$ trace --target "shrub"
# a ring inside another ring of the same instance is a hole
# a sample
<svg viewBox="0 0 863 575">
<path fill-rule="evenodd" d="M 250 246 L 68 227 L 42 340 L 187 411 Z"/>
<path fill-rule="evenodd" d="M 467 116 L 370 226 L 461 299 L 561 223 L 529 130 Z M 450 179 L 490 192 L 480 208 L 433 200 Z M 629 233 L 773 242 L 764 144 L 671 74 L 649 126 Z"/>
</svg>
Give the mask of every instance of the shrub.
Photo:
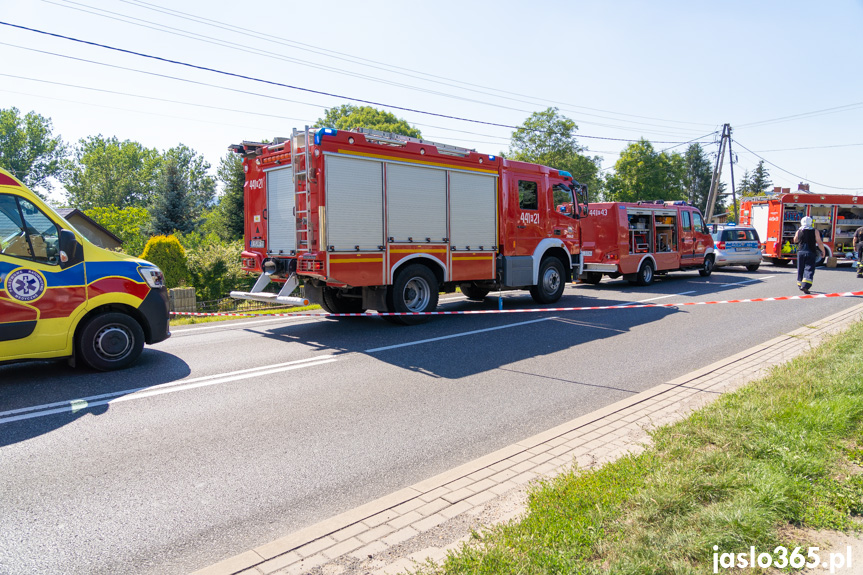
<svg viewBox="0 0 863 575">
<path fill-rule="evenodd" d="M 224 297 L 232 290 L 236 289 L 245 282 L 245 277 L 241 267 L 241 254 L 243 247 L 241 240 L 229 243 L 217 242 L 208 243 L 189 252 L 188 264 L 191 280 L 196 290 L 199 300 L 205 301 L 218 299 Z"/>
<path fill-rule="evenodd" d="M 188 270 L 185 250 L 174 235 L 167 236 L 155 236 L 150 238 L 141 254 L 141 258 L 151 262 L 159 267 L 164 274 L 167 287 L 174 288 L 188 283 Z"/>
</svg>

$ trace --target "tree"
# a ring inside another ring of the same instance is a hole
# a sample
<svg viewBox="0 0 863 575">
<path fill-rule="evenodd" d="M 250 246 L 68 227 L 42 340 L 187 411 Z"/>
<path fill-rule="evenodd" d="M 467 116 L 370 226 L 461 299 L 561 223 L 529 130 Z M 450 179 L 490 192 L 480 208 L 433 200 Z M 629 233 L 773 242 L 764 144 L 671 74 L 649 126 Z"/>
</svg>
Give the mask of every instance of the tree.
<svg viewBox="0 0 863 575">
<path fill-rule="evenodd" d="M 150 215 L 147 209 L 133 206 L 122 208 L 114 206 L 96 207 L 84 211 L 85 214 L 117 236 L 123 242 L 122 249 L 125 253 L 137 257 L 141 254 L 148 238 L 146 231 L 150 222 Z"/>
<path fill-rule="evenodd" d="M 615 171 L 607 180 L 607 196 L 609 200 L 629 202 L 657 200 L 686 200 L 686 192 L 683 181 L 686 170 L 685 159 L 678 153 L 656 152 L 651 143 L 642 138 L 639 142 L 630 144 L 621 154 L 615 165 Z"/>
<path fill-rule="evenodd" d="M 751 191 L 752 195 L 761 195 L 771 190 L 773 184 L 770 178 L 768 170 L 764 167 L 764 160 L 758 162 L 758 164 L 752 173 L 751 180 Z"/>
<path fill-rule="evenodd" d="M 67 150 L 60 136 L 52 137 L 52 121 L 32 111 L 22 118 L 18 109 L 14 108 L 0 110 L 0 166 L 9 171 L 36 193 L 44 198 L 45 194 L 39 191 L 49 192 L 52 188 L 50 179 L 59 176 L 62 172 L 62 162 Z"/>
<path fill-rule="evenodd" d="M 163 169 L 173 162 L 181 174 L 186 184 L 191 203 L 192 214 L 196 218 L 200 217 L 204 209 L 211 206 L 215 197 L 216 179 L 208 174 L 211 166 L 203 157 L 190 148 L 181 143 L 177 146 L 164 152 L 161 164 Z"/>
<path fill-rule="evenodd" d="M 313 127 L 332 127 L 337 129 L 348 130 L 356 128 L 367 128 L 400 134 L 416 138 L 421 138 L 421 131 L 411 126 L 404 120 L 397 117 L 393 114 L 370 106 L 356 106 L 348 104 L 327 109 L 323 118 L 318 119 Z"/>
<path fill-rule="evenodd" d="M 688 201 L 700 209 L 705 214 L 711 183 L 713 170 L 710 162 L 702 147 L 698 143 L 689 145 L 684 156 L 683 186 L 685 195 Z"/>
<path fill-rule="evenodd" d="M 244 232 L 244 191 L 245 177 L 241 155 L 229 152 L 221 161 L 217 171 L 218 178 L 225 184 L 224 192 L 221 197 L 218 206 L 213 215 L 219 219 L 219 235 L 225 240 L 234 240 L 243 238 Z"/>
<path fill-rule="evenodd" d="M 753 193 L 752 174 L 747 170 L 745 170 L 743 176 L 737 184 L 736 191 L 738 196 L 749 196 L 756 195 Z"/>
<path fill-rule="evenodd" d="M 578 128 L 574 121 L 559 114 L 558 108 L 549 108 L 543 111 L 534 113 L 512 134 L 509 152 L 507 156 L 515 160 L 541 164 L 557 169 L 570 172 L 576 181 L 587 184 L 592 197 L 597 197 L 602 187 L 602 181 L 599 175 L 600 157 L 591 158 L 582 154 L 586 149 L 578 144 L 575 134 Z"/>
<path fill-rule="evenodd" d="M 157 181 L 161 158 L 157 150 L 145 148 L 141 144 L 127 140 L 121 142 L 116 137 L 104 138 L 101 134 L 79 140 L 73 154 L 73 160 L 65 162 L 63 175 L 61 179 L 65 186 L 67 199 L 71 206 L 83 210 L 98 207 L 118 206 L 122 208 L 132 206 L 145 207 Z"/>
<path fill-rule="evenodd" d="M 189 192 L 189 184 L 176 161 L 172 159 L 167 161 L 162 171 L 162 179 L 149 209 L 151 220 L 150 231 L 154 234 L 168 235 L 175 232 L 188 233 L 194 229 L 196 222 L 193 211 L 193 199 Z"/>
</svg>

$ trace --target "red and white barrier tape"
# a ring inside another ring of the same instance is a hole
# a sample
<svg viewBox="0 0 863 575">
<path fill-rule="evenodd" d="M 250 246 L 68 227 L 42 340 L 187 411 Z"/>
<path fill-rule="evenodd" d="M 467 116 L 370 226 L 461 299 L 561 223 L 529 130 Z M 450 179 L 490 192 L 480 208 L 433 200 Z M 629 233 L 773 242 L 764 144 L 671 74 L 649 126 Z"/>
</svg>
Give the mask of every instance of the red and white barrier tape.
<svg viewBox="0 0 863 575">
<path fill-rule="evenodd" d="M 666 303 L 654 303 L 598 306 L 540 308 L 489 310 L 440 311 L 416 313 L 334 313 L 288 313 L 266 314 L 229 313 L 177 312 L 169 312 L 176 316 L 216 316 L 249 317 L 358 317 L 463 315 L 522 313 L 564 312 L 573 311 L 630 309 L 643 308 L 662 308 L 703 305 L 762 302 L 863 296 L 863 291 L 823 294 L 816 294 L 732 300 L 696 302 Z"/>
</svg>

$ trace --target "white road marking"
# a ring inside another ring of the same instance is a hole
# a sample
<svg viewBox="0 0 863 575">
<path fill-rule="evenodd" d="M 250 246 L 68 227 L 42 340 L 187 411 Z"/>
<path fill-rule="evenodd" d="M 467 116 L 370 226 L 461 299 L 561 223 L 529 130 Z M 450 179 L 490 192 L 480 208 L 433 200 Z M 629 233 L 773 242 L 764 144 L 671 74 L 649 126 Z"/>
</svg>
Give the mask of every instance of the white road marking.
<svg viewBox="0 0 863 575">
<path fill-rule="evenodd" d="M 655 297 L 642 300 L 635 303 L 642 303 L 662 299 L 690 294 L 695 293 L 695 289 L 691 291 L 683 292 Z"/>
<path fill-rule="evenodd" d="M 489 328 L 454 334 L 399 344 L 364 350 L 364 353 L 371 353 L 412 346 L 449 339 L 468 336 L 477 334 L 487 332 L 510 328 L 546 321 L 557 319 L 556 317 L 544 318 Z"/>
<path fill-rule="evenodd" d="M 111 404 L 159 395 L 236 381 L 335 362 L 337 358 L 331 355 L 324 355 L 289 362 L 177 381 L 149 387 L 136 388 L 81 398 L 0 412 L 0 425 L 17 421 L 61 413 L 76 412 L 89 407 Z"/>
<path fill-rule="evenodd" d="M 756 278 L 750 279 L 735 283 L 729 284 L 723 284 L 723 286 L 732 286 L 743 285 L 749 283 L 753 283 L 772 278 L 777 276 L 764 276 Z"/>
<path fill-rule="evenodd" d="M 279 321 L 304 320 L 314 321 L 316 319 L 308 316 L 302 316 L 288 317 L 286 316 L 273 319 L 266 319 L 250 321 L 239 323 L 228 323 L 218 322 L 211 326 L 193 327 L 182 329 L 177 329 L 172 330 L 172 335 L 177 335 L 188 332 L 199 331 L 222 328 L 222 329 L 273 322 Z M 177 328 L 181 326 L 174 326 Z"/>
<path fill-rule="evenodd" d="M 636 305 L 651 301 L 684 295 L 695 293 L 696 289 L 691 291 L 683 292 L 678 293 L 659 296 L 642 300 L 635 301 L 631 301 L 627 303 L 616 304 L 621 306 Z"/>
</svg>

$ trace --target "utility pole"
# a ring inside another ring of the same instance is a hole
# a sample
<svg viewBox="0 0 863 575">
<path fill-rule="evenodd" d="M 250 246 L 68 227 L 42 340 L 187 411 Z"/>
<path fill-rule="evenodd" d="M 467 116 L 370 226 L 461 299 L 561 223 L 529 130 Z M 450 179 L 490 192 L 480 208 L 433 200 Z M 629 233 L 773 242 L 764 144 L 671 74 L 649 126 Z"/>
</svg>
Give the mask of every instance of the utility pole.
<svg viewBox="0 0 863 575">
<path fill-rule="evenodd" d="M 708 224 L 712 220 L 719 187 L 722 167 L 724 160 L 725 152 L 727 146 L 730 155 L 731 135 L 731 128 L 729 123 L 723 125 L 719 151 L 718 150 L 717 157 L 712 176 L 710 191 L 708 196 L 706 217 Z M 732 185 L 732 192 L 735 214 L 737 205 L 736 198 L 736 190 L 734 189 L 733 166 L 733 156 L 730 156 Z"/>
</svg>

